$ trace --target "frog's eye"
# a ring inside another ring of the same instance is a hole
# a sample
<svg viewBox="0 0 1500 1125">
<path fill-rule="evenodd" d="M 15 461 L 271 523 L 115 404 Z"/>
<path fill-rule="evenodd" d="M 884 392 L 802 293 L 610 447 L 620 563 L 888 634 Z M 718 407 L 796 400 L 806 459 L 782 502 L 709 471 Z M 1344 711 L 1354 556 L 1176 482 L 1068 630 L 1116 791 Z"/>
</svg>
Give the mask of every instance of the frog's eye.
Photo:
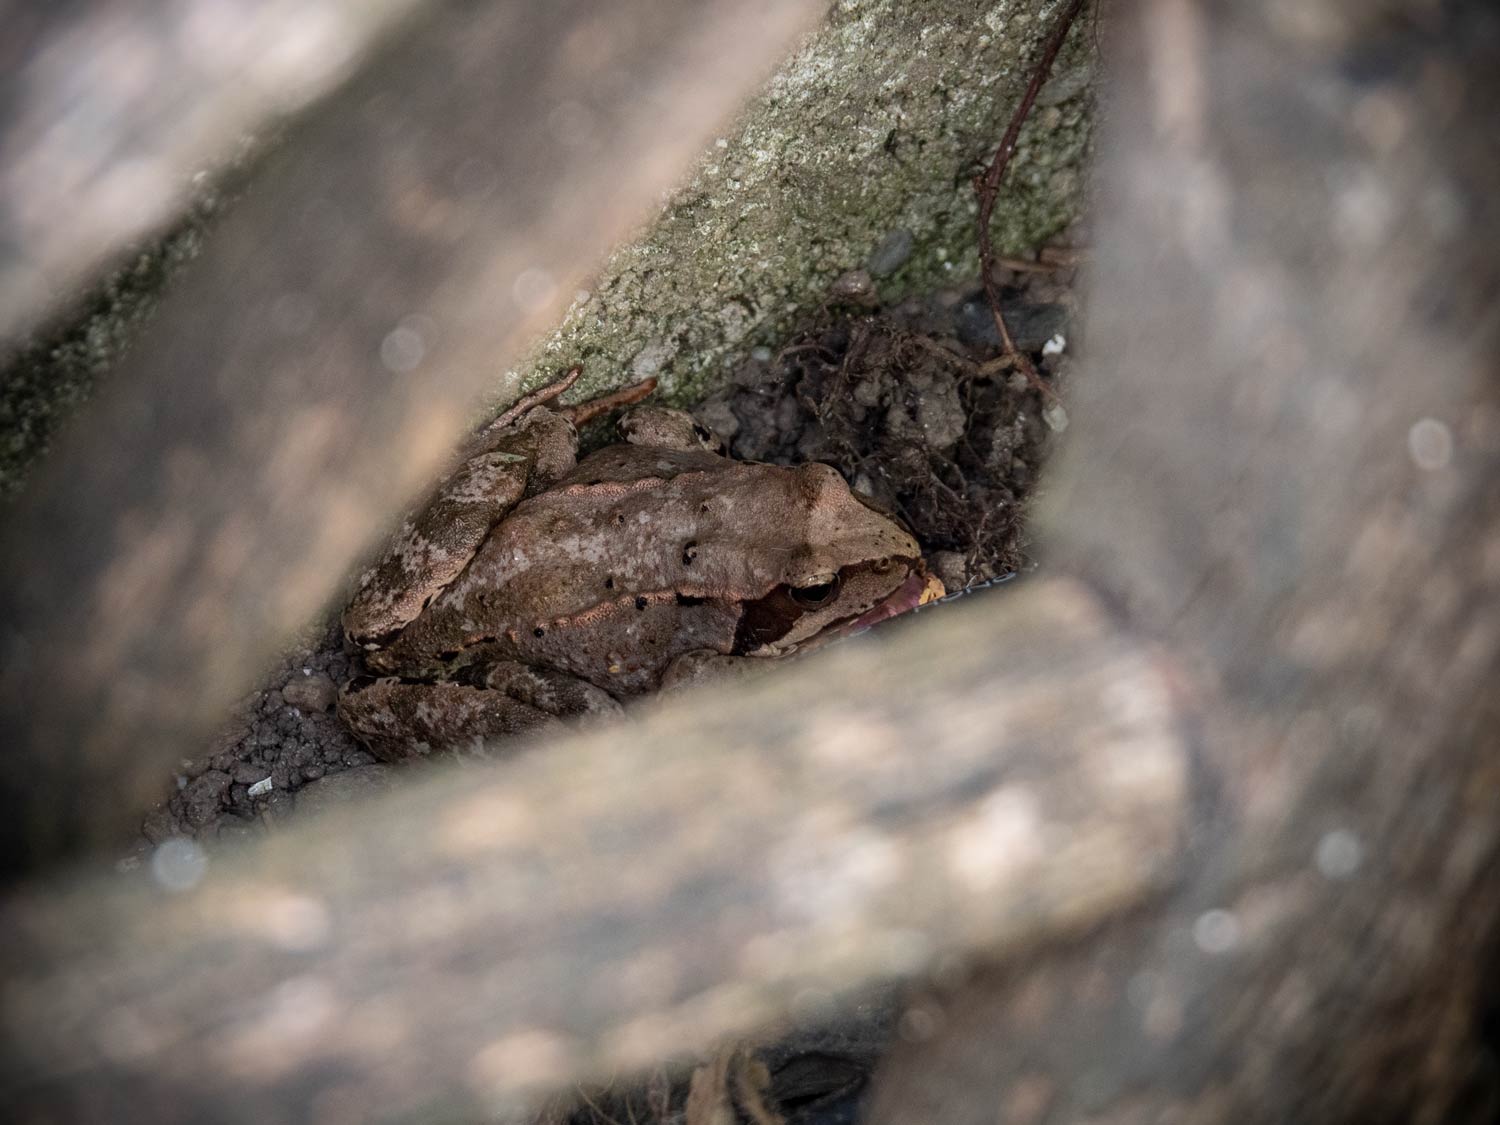
<svg viewBox="0 0 1500 1125">
<path fill-rule="evenodd" d="M 805 608 L 816 608 L 827 604 L 834 599 L 839 591 L 841 583 L 839 576 L 835 576 L 827 582 L 801 587 L 794 587 L 789 590 L 790 596 L 795 603 Z"/>
</svg>

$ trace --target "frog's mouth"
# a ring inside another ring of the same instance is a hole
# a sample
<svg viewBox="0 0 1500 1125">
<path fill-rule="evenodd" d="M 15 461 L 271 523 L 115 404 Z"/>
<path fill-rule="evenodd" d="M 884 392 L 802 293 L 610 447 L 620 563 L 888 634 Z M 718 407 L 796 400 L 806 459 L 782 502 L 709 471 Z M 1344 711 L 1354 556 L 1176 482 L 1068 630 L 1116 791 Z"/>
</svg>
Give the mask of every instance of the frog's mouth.
<svg viewBox="0 0 1500 1125">
<path fill-rule="evenodd" d="M 860 612 L 818 623 L 816 617 L 821 607 L 807 604 L 807 591 L 795 591 L 782 587 L 756 602 L 747 605 L 735 639 L 734 651 L 741 654 L 778 655 L 793 651 L 805 652 L 837 638 L 861 631 L 889 618 L 897 616 L 945 594 L 942 583 L 926 571 L 919 560 L 902 560 L 908 573 L 895 588 L 874 604 Z M 836 594 L 839 585 L 835 583 L 828 588 Z"/>
<path fill-rule="evenodd" d="M 857 632 L 904 613 L 945 596 L 946 590 L 941 580 L 917 564 L 904 582 L 884 600 L 846 624 L 837 627 L 842 634 Z"/>
<path fill-rule="evenodd" d="M 929 573 L 918 563 L 904 581 L 887 597 L 863 613 L 845 621 L 831 625 L 799 646 L 799 651 L 807 651 L 835 639 L 858 633 L 944 596 L 946 591 L 941 580 Z"/>
</svg>

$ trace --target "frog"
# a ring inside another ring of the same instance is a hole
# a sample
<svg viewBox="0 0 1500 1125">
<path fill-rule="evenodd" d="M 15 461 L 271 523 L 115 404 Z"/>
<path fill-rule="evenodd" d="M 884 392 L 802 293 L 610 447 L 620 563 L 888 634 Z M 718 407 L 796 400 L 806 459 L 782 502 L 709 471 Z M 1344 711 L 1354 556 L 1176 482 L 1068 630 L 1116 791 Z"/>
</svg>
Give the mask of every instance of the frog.
<svg viewBox="0 0 1500 1125">
<path fill-rule="evenodd" d="M 836 468 L 816 461 L 793 467 L 732 459 L 718 436 L 687 412 L 657 405 L 634 405 L 617 423 L 622 440 L 579 458 L 578 428 L 601 410 L 639 402 L 643 384 L 578 408 L 554 405 L 581 372 L 576 370 L 524 400 L 471 441 L 454 468 L 362 576 L 341 618 L 345 639 L 365 668 L 340 691 L 337 712 L 347 728 L 381 760 L 396 761 L 442 752 L 485 751 L 498 740 L 563 724 L 610 718 L 641 697 L 765 666 L 941 595 L 941 584 L 926 571 L 918 542 L 898 519 L 849 485 Z"/>
</svg>

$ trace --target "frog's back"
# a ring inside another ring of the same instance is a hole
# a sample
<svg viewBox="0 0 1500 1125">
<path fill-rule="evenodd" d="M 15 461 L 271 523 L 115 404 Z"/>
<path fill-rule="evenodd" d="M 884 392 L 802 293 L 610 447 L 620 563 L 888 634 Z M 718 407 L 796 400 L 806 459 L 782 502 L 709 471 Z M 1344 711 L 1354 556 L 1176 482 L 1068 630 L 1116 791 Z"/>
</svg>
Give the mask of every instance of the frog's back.
<svg viewBox="0 0 1500 1125">
<path fill-rule="evenodd" d="M 826 466 L 785 467 L 732 461 L 709 452 L 622 445 L 597 451 L 546 491 L 520 503 L 492 532 L 464 572 L 393 645 L 393 657 L 414 670 L 501 657 L 574 672 L 619 695 L 652 689 L 670 660 L 689 650 L 734 651 L 743 606 L 807 574 L 835 572 L 846 563 L 905 549 L 910 538 L 854 501 L 836 471 Z"/>
</svg>

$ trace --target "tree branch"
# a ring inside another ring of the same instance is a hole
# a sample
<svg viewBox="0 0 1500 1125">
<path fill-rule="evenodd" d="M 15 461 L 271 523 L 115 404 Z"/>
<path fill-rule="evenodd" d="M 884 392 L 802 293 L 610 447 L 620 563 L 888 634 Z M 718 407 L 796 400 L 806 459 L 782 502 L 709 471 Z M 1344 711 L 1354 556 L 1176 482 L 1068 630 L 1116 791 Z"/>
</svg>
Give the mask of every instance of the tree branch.
<svg viewBox="0 0 1500 1125">
<path fill-rule="evenodd" d="M 1073 584 L 1037 583 L 969 612 L 909 623 L 890 645 L 869 637 L 709 700 L 702 693 L 501 766 L 444 774 L 363 810 L 292 828 L 261 847 L 224 858 L 194 890 L 176 896 L 112 878 L 11 897 L 4 905 L 9 984 L 0 1003 L 11 1103 L 83 1116 L 126 1100 L 143 1120 L 274 1120 L 326 1096 L 358 1117 L 411 1115 L 438 1104 L 461 1116 L 658 1059 L 802 1010 L 809 995 L 842 994 L 930 967 L 949 954 L 1012 948 L 1077 932 L 1153 893 L 1174 875 L 1188 778 L 1169 677 Z"/>
</svg>

